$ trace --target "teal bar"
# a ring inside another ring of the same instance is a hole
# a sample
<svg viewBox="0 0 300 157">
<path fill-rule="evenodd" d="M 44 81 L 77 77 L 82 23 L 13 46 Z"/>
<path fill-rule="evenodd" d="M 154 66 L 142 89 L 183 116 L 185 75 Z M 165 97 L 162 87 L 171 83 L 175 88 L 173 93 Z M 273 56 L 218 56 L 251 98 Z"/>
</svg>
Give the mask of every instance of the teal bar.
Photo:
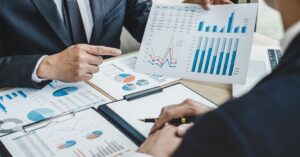
<svg viewBox="0 0 300 157">
<path fill-rule="evenodd" d="M 228 64 L 229 59 L 230 55 L 231 48 L 232 44 L 232 39 L 233 41 L 232 37 L 229 41 L 228 48 L 228 50 L 226 54 L 224 66 L 222 75 L 226 75 Z"/>
</svg>

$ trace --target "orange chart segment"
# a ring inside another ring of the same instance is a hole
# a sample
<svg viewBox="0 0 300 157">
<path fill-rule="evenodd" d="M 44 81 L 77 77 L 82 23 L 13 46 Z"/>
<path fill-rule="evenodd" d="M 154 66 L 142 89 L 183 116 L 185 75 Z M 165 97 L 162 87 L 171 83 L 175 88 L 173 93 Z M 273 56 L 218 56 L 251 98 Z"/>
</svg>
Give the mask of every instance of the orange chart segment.
<svg viewBox="0 0 300 157">
<path fill-rule="evenodd" d="M 124 74 L 119 74 L 116 76 L 115 77 L 115 81 L 125 83 L 129 83 L 135 81 L 136 77 L 134 75 L 123 73 Z"/>
</svg>

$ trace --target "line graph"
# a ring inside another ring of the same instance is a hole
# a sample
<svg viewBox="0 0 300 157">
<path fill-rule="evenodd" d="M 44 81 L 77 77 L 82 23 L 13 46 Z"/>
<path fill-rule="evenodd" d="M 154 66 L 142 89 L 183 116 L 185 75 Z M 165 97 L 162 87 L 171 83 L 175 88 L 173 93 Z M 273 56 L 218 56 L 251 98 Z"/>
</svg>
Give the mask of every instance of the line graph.
<svg viewBox="0 0 300 157">
<path fill-rule="evenodd" d="M 173 36 L 170 40 L 168 45 L 166 49 L 163 57 L 162 57 L 155 55 L 154 51 L 152 48 L 152 52 L 149 56 L 149 58 L 148 62 L 152 65 L 154 65 L 162 68 L 163 67 L 166 65 L 167 66 L 170 68 L 175 68 L 177 65 L 177 60 L 178 59 L 174 58 L 174 38 Z"/>
</svg>

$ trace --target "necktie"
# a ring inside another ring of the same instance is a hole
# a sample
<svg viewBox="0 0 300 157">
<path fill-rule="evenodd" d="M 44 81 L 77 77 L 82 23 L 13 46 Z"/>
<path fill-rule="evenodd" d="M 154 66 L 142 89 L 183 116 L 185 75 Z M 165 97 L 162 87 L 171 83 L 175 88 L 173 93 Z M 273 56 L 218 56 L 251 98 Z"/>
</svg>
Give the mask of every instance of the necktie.
<svg viewBox="0 0 300 157">
<path fill-rule="evenodd" d="M 67 30 L 68 30 L 73 41 L 73 44 L 86 43 L 87 43 L 86 35 L 83 23 L 81 16 L 80 10 L 78 5 L 77 0 L 63 0 L 63 13 Z"/>
</svg>

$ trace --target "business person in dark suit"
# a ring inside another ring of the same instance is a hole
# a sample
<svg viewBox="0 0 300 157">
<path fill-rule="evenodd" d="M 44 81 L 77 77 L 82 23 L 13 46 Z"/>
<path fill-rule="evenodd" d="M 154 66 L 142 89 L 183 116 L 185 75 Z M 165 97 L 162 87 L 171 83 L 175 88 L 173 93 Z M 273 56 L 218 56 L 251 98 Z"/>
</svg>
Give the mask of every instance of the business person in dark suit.
<svg viewBox="0 0 300 157">
<path fill-rule="evenodd" d="M 158 157 L 174 156 L 175 157 L 293 157 L 300 156 L 300 152 L 299 148 L 300 144 L 300 103 L 300 36 L 300 0 L 265 0 L 269 5 L 279 10 L 282 16 L 284 27 L 286 32 L 281 44 L 284 56 L 277 69 L 259 83 L 247 94 L 237 99 L 229 101 L 216 110 L 212 111 L 203 105 L 192 100 L 188 100 L 178 105 L 170 106 L 164 109 L 158 121 L 154 126 L 152 130 L 152 134 L 146 142 L 140 147 L 139 152 Z M 163 125 L 172 119 L 189 115 L 200 115 L 199 119 L 194 125 L 190 124 L 177 127 Z M 192 125 L 192 128 L 188 130 Z"/>
<path fill-rule="evenodd" d="M 65 82 L 70 82 L 85 81 L 91 79 L 94 73 L 99 71 L 99 66 L 103 61 L 102 56 L 117 56 L 121 54 L 121 50 L 116 49 L 120 47 L 120 36 L 123 25 L 131 33 L 136 40 L 140 42 L 142 38 L 152 3 L 152 0 L 0 0 L 0 87 L 29 87 L 40 88 L 46 85 L 51 80 L 57 80 Z M 198 3 L 202 0 L 187 0 L 186 2 Z"/>
<path fill-rule="evenodd" d="M 123 24 L 127 28 L 132 35 L 139 41 L 141 41 L 152 1 L 147 0 L 0 0 L 0 87 L 33 87 L 38 88 L 42 87 L 51 80 L 59 80 L 65 82 L 72 82 L 90 80 L 93 74 L 99 70 L 98 65 L 103 62 L 102 55 L 116 56 L 121 54 L 121 50 L 115 49 L 120 47 L 120 36 Z"/>
</svg>

